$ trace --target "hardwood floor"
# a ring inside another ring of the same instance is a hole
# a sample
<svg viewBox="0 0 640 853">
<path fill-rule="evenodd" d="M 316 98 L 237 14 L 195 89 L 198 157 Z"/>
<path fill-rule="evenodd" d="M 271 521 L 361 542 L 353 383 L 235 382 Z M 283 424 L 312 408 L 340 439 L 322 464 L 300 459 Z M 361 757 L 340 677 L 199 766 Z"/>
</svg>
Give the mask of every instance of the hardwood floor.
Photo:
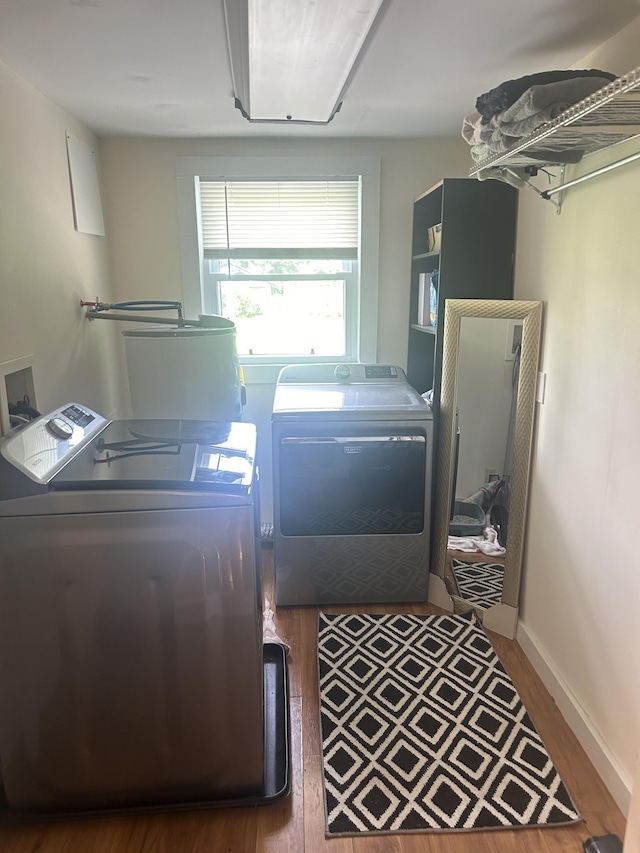
<svg viewBox="0 0 640 853">
<path fill-rule="evenodd" d="M 279 636 L 291 646 L 288 659 L 290 686 L 292 794 L 269 806 L 117 817 L 76 819 L 0 826 L 0 852 L 7 853 L 215 853 L 423 853 L 579 853 L 583 851 L 583 841 L 591 836 L 612 833 L 624 838 L 625 820 L 517 643 L 493 634 L 489 636 L 518 690 L 585 821 L 569 827 L 553 829 L 457 833 L 373 836 L 325 839 L 324 831 L 315 646 L 318 608 L 283 608 L 277 612 L 275 621 Z M 355 607 L 325 608 L 330 612 L 392 612 L 437 613 L 439 609 L 426 605 L 396 605 L 385 607 Z M 265 593 L 269 598 L 272 591 L 272 550 L 264 549 Z"/>
</svg>

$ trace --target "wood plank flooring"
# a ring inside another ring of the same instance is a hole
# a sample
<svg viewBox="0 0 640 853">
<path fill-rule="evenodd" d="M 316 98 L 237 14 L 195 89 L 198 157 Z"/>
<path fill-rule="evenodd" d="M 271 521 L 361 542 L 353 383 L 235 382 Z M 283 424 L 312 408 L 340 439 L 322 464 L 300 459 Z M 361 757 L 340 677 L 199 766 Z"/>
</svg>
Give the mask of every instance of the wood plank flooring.
<svg viewBox="0 0 640 853">
<path fill-rule="evenodd" d="M 0 853 L 208 853 L 415 853 L 583 853 L 583 841 L 591 836 L 612 833 L 624 838 L 625 820 L 517 643 L 494 634 L 490 635 L 495 648 L 513 680 L 585 821 L 573 826 L 555 829 L 375 836 L 325 839 L 324 828 L 316 665 L 317 608 L 281 608 L 274 619 L 280 638 L 290 645 L 289 666 L 292 743 L 292 795 L 269 806 L 131 816 L 59 820 L 0 827 Z M 326 607 L 328 612 L 394 612 L 433 613 L 442 612 L 429 605 L 395 605 L 383 607 Z M 270 601 L 273 587 L 272 550 L 264 549 L 265 595 Z"/>
</svg>

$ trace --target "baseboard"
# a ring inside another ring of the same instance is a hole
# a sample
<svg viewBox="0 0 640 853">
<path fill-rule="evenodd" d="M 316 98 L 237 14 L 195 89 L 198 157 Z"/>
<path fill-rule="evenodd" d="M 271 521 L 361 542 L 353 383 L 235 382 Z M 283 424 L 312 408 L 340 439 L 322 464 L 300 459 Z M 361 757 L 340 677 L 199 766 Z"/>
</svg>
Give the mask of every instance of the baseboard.
<svg viewBox="0 0 640 853">
<path fill-rule="evenodd" d="M 554 699 L 562 715 L 582 746 L 625 818 L 628 816 L 631 797 L 631 779 L 625 774 L 601 737 L 596 730 L 578 701 L 560 674 L 556 669 L 535 635 L 523 622 L 519 620 L 516 639 L 546 687 Z"/>
</svg>

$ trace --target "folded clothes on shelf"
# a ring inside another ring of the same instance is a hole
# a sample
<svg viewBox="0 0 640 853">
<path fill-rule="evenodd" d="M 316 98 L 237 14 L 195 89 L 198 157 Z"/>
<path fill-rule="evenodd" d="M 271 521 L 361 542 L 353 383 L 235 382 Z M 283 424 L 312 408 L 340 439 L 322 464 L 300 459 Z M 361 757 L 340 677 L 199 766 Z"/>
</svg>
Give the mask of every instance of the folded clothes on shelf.
<svg viewBox="0 0 640 853">
<path fill-rule="evenodd" d="M 551 82 L 534 84 L 525 89 L 516 101 L 500 112 L 494 113 L 487 120 L 486 115 L 476 111 L 463 119 L 462 136 L 471 147 L 471 155 L 477 163 L 494 156 L 505 153 L 546 123 L 554 120 L 564 111 L 608 84 L 613 76 L 605 72 L 597 72 L 602 76 L 596 76 L 596 72 L 590 72 L 590 76 L 573 76 Z M 533 160 L 541 159 L 556 163 L 569 163 L 580 162 L 582 150 L 555 149 L 550 141 L 543 150 L 528 150 L 524 156 Z"/>
<path fill-rule="evenodd" d="M 509 109 L 530 87 L 552 84 L 582 78 L 595 78 L 604 79 L 603 85 L 616 79 L 616 75 L 598 69 L 576 70 L 571 69 L 541 72 L 505 81 L 489 91 L 479 96 L 476 101 L 476 109 L 481 116 L 483 123 L 487 123 L 495 116 Z"/>
</svg>

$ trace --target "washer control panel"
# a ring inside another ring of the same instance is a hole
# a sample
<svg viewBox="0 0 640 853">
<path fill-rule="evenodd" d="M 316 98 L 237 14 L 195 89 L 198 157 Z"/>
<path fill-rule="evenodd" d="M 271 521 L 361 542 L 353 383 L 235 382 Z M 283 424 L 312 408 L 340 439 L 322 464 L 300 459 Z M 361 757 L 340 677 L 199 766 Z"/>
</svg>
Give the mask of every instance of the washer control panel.
<svg viewBox="0 0 640 853">
<path fill-rule="evenodd" d="M 51 432 L 57 437 L 63 439 L 68 439 L 72 437 L 73 433 L 73 427 L 60 417 L 53 417 L 46 423 Z"/>
<path fill-rule="evenodd" d="M 0 452 L 5 459 L 36 483 L 46 484 L 99 432 L 107 426 L 108 421 L 98 414 L 85 406 L 75 403 L 67 403 L 58 409 L 10 432 L 0 447 Z"/>
<path fill-rule="evenodd" d="M 337 364 L 310 364 L 290 365 L 283 368 L 280 372 L 278 379 L 278 384 L 302 384 L 361 383 L 372 384 L 376 383 L 395 384 L 407 383 L 406 375 L 400 367 L 393 365 L 353 363 L 339 363 Z"/>
</svg>

